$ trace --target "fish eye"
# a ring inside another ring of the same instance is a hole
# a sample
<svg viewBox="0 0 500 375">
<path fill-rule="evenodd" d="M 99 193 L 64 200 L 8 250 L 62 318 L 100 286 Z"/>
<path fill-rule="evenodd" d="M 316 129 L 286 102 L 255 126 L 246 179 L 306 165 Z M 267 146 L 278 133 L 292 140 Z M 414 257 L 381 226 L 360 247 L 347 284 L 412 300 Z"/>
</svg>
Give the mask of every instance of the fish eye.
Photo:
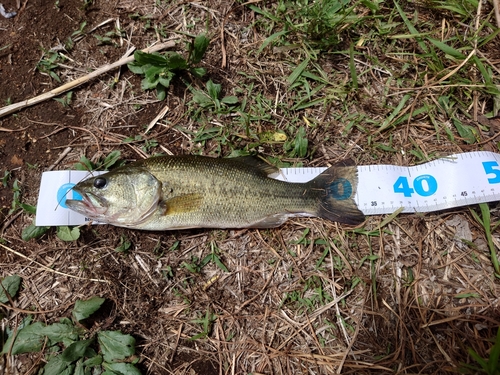
<svg viewBox="0 0 500 375">
<path fill-rule="evenodd" d="M 107 186 L 107 182 L 106 178 L 102 177 L 98 177 L 94 180 L 93 184 L 95 188 L 101 189 Z"/>
</svg>

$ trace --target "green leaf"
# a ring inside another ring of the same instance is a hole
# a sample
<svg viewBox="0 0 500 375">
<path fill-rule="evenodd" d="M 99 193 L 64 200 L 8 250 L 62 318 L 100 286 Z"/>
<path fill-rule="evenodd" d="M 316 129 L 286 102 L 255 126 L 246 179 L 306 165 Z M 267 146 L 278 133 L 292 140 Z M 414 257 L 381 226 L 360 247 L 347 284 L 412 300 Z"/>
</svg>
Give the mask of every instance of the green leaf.
<svg viewBox="0 0 500 375">
<path fill-rule="evenodd" d="M 145 69 L 148 66 L 140 65 L 136 62 L 132 62 L 128 64 L 127 65 L 127 66 L 131 72 L 132 72 L 135 74 L 143 74 L 145 73 Z"/>
<path fill-rule="evenodd" d="M 457 130 L 459 134 L 467 143 L 471 144 L 476 142 L 476 138 L 474 134 L 474 130 L 471 126 L 465 125 L 459 120 L 455 118 L 453 118 L 453 123 Z"/>
<path fill-rule="evenodd" d="M 56 355 L 49 360 L 44 367 L 44 374 L 68 375 L 72 374 L 75 366 L 68 362 L 63 360 L 60 355 Z"/>
<path fill-rule="evenodd" d="M 224 265 L 218 256 L 214 255 L 213 258 L 214 263 L 222 270 L 226 272 L 229 272 L 228 268 Z"/>
<path fill-rule="evenodd" d="M 157 91 L 157 99 L 161 101 L 165 99 L 166 97 L 167 91 L 166 87 L 160 84 L 159 84 L 156 89 Z"/>
<path fill-rule="evenodd" d="M 168 69 L 160 67 L 154 66 L 150 66 L 145 72 L 145 78 L 151 83 L 158 82 L 159 78 L 160 75 L 165 72 L 168 72 Z"/>
<path fill-rule="evenodd" d="M 57 228 L 57 237 L 64 241 L 74 241 L 78 239 L 80 235 L 80 228 L 76 227 L 71 228 L 67 226 L 60 226 L 58 227 Z"/>
<path fill-rule="evenodd" d="M 42 328 L 43 330 L 44 326 L 40 321 L 35 323 L 18 329 L 16 336 L 14 338 L 13 334 L 8 338 L 3 347 L 1 354 L 7 354 L 12 346 L 11 354 L 14 355 L 23 353 L 34 352 L 40 351 L 42 347 L 45 337 L 43 334 L 39 334 Z"/>
<path fill-rule="evenodd" d="M 138 50 L 134 52 L 134 58 L 137 63 L 137 65 L 145 65 L 150 64 L 150 65 L 166 67 L 168 65 L 167 63 L 167 59 L 159 54 L 157 53 L 149 54 Z"/>
<path fill-rule="evenodd" d="M 495 343 L 491 349 L 490 352 L 488 365 L 489 367 L 489 374 L 494 374 L 496 370 L 498 374 L 498 365 L 500 358 L 500 328 L 498 328 Z"/>
<path fill-rule="evenodd" d="M 238 98 L 235 96 L 225 96 L 221 101 L 222 103 L 230 105 L 234 105 L 238 103 Z"/>
<path fill-rule="evenodd" d="M 176 53 L 173 53 L 167 60 L 167 65 L 169 70 L 174 70 L 185 69 L 189 66 L 188 65 L 185 59 L 180 55 Z"/>
<path fill-rule="evenodd" d="M 206 94 L 202 91 L 198 91 L 194 93 L 193 97 L 193 101 L 203 107 L 207 107 L 214 104 L 212 99 Z"/>
<path fill-rule="evenodd" d="M 21 277 L 17 275 L 12 275 L 4 278 L 1 283 L 0 292 L 0 303 L 8 303 L 9 299 L 5 292 L 7 292 L 10 297 L 14 298 L 18 291 L 21 281 Z"/>
<path fill-rule="evenodd" d="M 476 353 L 473 349 L 469 348 L 468 351 L 469 355 L 478 363 L 479 363 L 482 368 L 482 369 L 486 371 L 488 368 L 488 363 Z"/>
<path fill-rule="evenodd" d="M 454 298 L 460 299 L 463 298 L 480 298 L 481 296 L 477 293 L 462 293 L 454 295 Z"/>
<path fill-rule="evenodd" d="M 61 79 L 58 76 L 55 72 L 51 71 L 49 72 L 49 76 L 55 80 L 59 83 L 62 83 Z"/>
<path fill-rule="evenodd" d="M 167 71 L 162 73 L 159 75 L 159 83 L 165 87 L 166 88 L 170 86 L 170 83 L 173 77 L 174 77 L 174 73 L 170 72 L 171 71 Z"/>
<path fill-rule="evenodd" d="M 108 154 L 108 156 L 104 159 L 103 163 L 103 167 L 106 169 L 108 169 L 112 166 L 119 160 L 121 156 L 121 152 L 119 150 L 115 150 Z"/>
<path fill-rule="evenodd" d="M 20 202 L 19 201 L 19 205 L 22 209 L 31 214 L 36 214 L 36 206 L 31 205 Z"/>
<path fill-rule="evenodd" d="M 367 0 L 361 0 L 361 3 L 371 10 L 374 13 L 378 12 L 380 9 L 378 2 L 374 2 Z"/>
<path fill-rule="evenodd" d="M 209 95 L 212 99 L 216 100 L 219 98 L 221 90 L 221 86 L 222 85 L 213 83 L 212 80 L 209 80 L 206 84 L 207 90 Z"/>
<path fill-rule="evenodd" d="M 83 363 L 83 359 L 80 359 L 76 364 L 73 375 L 86 375 L 85 372 L 85 367 Z M 88 374 L 90 375 L 90 369 L 88 369 Z"/>
<path fill-rule="evenodd" d="M 96 355 L 92 357 L 91 357 L 84 362 L 84 365 L 90 367 L 98 366 L 102 364 L 103 360 L 102 356 L 100 355 Z"/>
<path fill-rule="evenodd" d="M 71 344 L 62 352 L 61 357 L 62 360 L 70 363 L 76 361 L 81 358 L 83 358 L 88 347 L 95 339 L 89 339 L 87 340 L 80 340 L 75 342 Z"/>
<path fill-rule="evenodd" d="M 200 62 L 203 58 L 210 42 L 210 41 L 206 36 L 205 34 L 201 34 L 197 36 L 196 37 L 193 43 L 193 48 L 192 53 L 190 57 L 190 63 L 192 64 L 196 64 Z"/>
<path fill-rule="evenodd" d="M 94 296 L 87 300 L 77 300 L 73 309 L 72 314 L 76 321 L 80 322 L 82 320 L 87 318 L 99 309 L 102 304 L 106 299 L 96 296 Z"/>
<path fill-rule="evenodd" d="M 159 82 L 159 77 L 156 81 L 152 82 L 147 78 L 144 78 L 141 82 L 141 89 L 144 90 L 151 90 L 156 88 Z"/>
<path fill-rule="evenodd" d="M 61 342 L 68 346 L 79 338 L 79 329 L 71 324 L 58 323 L 54 323 L 47 326 L 42 327 L 38 332 L 39 335 L 47 336 L 52 343 L 56 343 Z"/>
<path fill-rule="evenodd" d="M 395 118 L 396 118 L 404 107 L 406 103 L 411 97 L 409 94 L 406 94 L 400 101 L 398 105 L 394 110 L 384 121 L 381 125 L 378 131 L 379 132 L 383 131 L 391 125 L 393 124 L 394 117 Z"/>
<path fill-rule="evenodd" d="M 394 3 L 400 15 L 411 34 L 419 34 L 418 30 L 413 25 L 406 16 L 405 12 L 403 10 L 398 3 L 398 2 L 395 1 Z M 424 52 L 428 53 L 428 49 L 427 47 L 421 38 L 416 38 L 417 41 L 420 47 Z"/>
<path fill-rule="evenodd" d="M 122 360 L 134 354 L 135 350 L 135 340 L 132 336 L 124 334 L 119 331 L 102 331 L 98 333 L 98 339 L 101 349 L 103 355 L 104 361 L 110 363 L 118 360 Z"/>
<path fill-rule="evenodd" d="M 275 22 L 282 22 L 282 19 L 279 18 L 267 11 L 268 10 L 258 8 L 257 6 L 251 4 L 247 6 L 249 8 L 255 12 L 264 16 Z"/>
<path fill-rule="evenodd" d="M 190 71 L 192 74 L 199 78 L 201 78 L 206 75 L 207 72 L 205 68 L 199 67 L 197 68 L 191 68 Z"/>
<path fill-rule="evenodd" d="M 129 363 L 104 363 L 103 366 L 106 370 L 102 375 L 141 375 L 141 372 L 133 365 Z"/>
<path fill-rule="evenodd" d="M 95 169 L 95 165 L 87 158 L 88 157 L 82 156 L 79 161 L 79 162 L 74 165 L 75 169 L 79 170 L 90 171 L 94 170 Z"/>
<path fill-rule="evenodd" d="M 25 241 L 29 241 L 29 240 L 38 238 L 40 237 L 47 232 L 50 228 L 51 227 L 45 226 L 35 226 L 35 224 L 30 224 L 28 227 L 24 228 L 21 234 L 21 238 Z"/>
<path fill-rule="evenodd" d="M 480 59 L 479 59 L 476 55 L 472 57 L 473 62 L 477 65 L 476 66 L 480 72 L 486 84 L 492 84 L 492 74 L 489 73 L 486 69 L 484 65 Z"/>
</svg>

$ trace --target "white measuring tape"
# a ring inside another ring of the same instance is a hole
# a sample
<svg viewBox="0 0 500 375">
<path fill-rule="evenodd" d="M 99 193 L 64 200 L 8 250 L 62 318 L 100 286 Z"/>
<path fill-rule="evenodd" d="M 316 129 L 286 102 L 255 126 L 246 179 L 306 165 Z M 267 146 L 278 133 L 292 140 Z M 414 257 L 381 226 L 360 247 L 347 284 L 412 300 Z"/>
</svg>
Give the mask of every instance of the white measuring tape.
<svg viewBox="0 0 500 375">
<path fill-rule="evenodd" d="M 366 215 L 374 215 L 391 213 L 403 207 L 403 212 L 410 213 L 435 211 L 449 208 L 494 201 L 500 201 L 500 154 L 482 151 L 457 154 L 412 167 L 404 167 L 392 165 L 380 165 L 358 166 L 358 187 L 354 198 L 360 210 Z M 71 199 L 78 199 L 77 193 L 70 191 L 72 186 L 90 175 L 87 171 L 53 171 L 43 172 L 37 208 L 36 226 L 80 225 L 90 221 L 82 215 L 67 209 L 64 203 L 66 195 Z M 327 168 L 282 168 L 276 178 L 290 182 L 308 182 Z M 95 171 L 93 175 L 100 174 Z"/>
</svg>

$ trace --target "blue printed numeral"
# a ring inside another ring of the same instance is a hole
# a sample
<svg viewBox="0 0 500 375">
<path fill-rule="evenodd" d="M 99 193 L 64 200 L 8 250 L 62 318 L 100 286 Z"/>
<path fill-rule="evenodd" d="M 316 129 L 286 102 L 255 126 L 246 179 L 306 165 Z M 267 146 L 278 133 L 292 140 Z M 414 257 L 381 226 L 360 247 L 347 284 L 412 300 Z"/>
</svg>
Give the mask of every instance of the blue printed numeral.
<svg viewBox="0 0 500 375">
<path fill-rule="evenodd" d="M 488 182 L 491 184 L 500 183 L 500 167 L 497 161 L 488 161 L 486 162 L 482 162 L 483 167 L 487 175 L 488 174 L 494 174 L 494 177 L 488 178 Z"/>
<path fill-rule="evenodd" d="M 423 175 L 416 177 L 413 181 L 413 189 L 410 185 L 406 176 L 400 176 L 393 185 L 394 193 L 402 193 L 406 197 L 411 197 L 414 192 L 421 196 L 425 197 L 430 196 L 436 192 L 438 187 L 437 181 L 433 176 L 429 175 Z"/>
</svg>

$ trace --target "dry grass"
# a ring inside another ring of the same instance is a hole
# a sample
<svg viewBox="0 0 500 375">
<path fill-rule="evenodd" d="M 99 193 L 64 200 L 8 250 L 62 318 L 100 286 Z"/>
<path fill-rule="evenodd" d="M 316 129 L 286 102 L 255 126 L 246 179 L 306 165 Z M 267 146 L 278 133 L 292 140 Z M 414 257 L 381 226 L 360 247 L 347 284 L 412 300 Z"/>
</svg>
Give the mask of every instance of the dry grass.
<svg viewBox="0 0 500 375">
<path fill-rule="evenodd" d="M 50 323 L 69 315 L 75 300 L 100 295 L 107 300 L 89 330 L 120 329 L 136 337 L 142 372 L 154 374 L 272 374 L 393 373 L 402 374 L 458 372 L 461 362 L 475 364 L 466 349 L 470 348 L 486 359 L 500 323 L 500 286 L 492 266 L 483 229 L 465 207 L 444 212 L 399 216 L 381 229 L 382 217 L 368 217 L 360 231 L 315 219 L 296 219 L 274 230 L 199 230 L 150 233 L 103 226 L 82 228 L 82 237 L 73 243 L 61 242 L 52 230 L 40 239 L 22 242 L 19 234 L 32 218 L 23 213 L 2 230 L 5 245 L 0 251 L 0 276 L 17 274 L 23 277 L 23 288 L 13 305 L 1 305 L 3 327 L 15 327 L 30 310 L 38 320 Z M 341 39 L 336 48 L 313 59 L 307 70 L 327 81 L 307 80 L 317 104 L 301 109 L 293 109 L 309 89 L 289 82 L 290 75 L 312 50 L 305 48 L 299 34 L 291 34 L 287 44 L 272 43 L 259 54 L 258 49 L 274 30 L 272 22 L 243 4 L 218 2 L 170 3 L 127 0 L 108 10 L 123 25 L 123 46 L 106 46 L 106 51 L 120 57 L 130 44 L 140 48 L 159 40 L 207 31 L 212 41 L 203 63 L 213 81 L 222 84 L 224 95 L 236 95 L 248 105 L 237 113 L 205 112 L 198 116 L 186 83 L 203 90 L 204 83 L 191 77 L 175 80 L 165 102 L 158 102 L 153 92 L 140 91 L 140 79 L 124 69 L 76 91 L 72 109 L 83 115 L 84 129 L 59 122 L 53 132 L 68 132 L 68 142 L 51 148 L 57 154 L 68 147 L 72 148 L 57 168 L 64 169 L 84 155 L 95 162 L 117 148 L 125 159 L 139 159 L 156 153 L 226 155 L 235 150 L 254 149 L 288 163 L 321 166 L 350 156 L 359 164 L 384 163 L 410 165 L 450 153 L 484 149 L 498 151 L 498 128 L 477 121 L 498 109 L 498 95 L 484 90 L 483 80 L 473 67 L 436 51 L 444 67 L 436 71 L 425 58 L 418 38 L 393 37 L 408 33 L 400 14 L 389 6 L 381 4 L 380 17 L 383 23 L 397 22 L 388 35 L 370 31 L 371 23 L 339 32 Z M 438 15 L 423 4 L 405 2 L 402 6 L 409 19 L 418 19 L 419 30 L 441 40 L 480 29 L 480 35 L 494 32 L 492 7 L 488 4 L 479 5 L 476 21 L 460 21 L 444 11 Z M 69 80 L 79 75 L 81 68 L 99 67 L 103 62 L 97 46 L 88 38 L 79 43 L 61 76 Z M 263 131 L 282 131 L 293 140 L 300 125 L 306 128 L 309 150 L 306 158 L 291 157 L 282 145 L 255 141 Z M 40 353 L 2 358 L 3 374 L 32 373 L 44 362 Z M 493 84 L 499 85 L 498 39 L 472 49 L 491 70 Z M 195 274 L 188 268 L 215 250 L 229 272 L 224 272 L 212 261 Z M 474 128 L 477 140 L 469 144 L 452 124 L 457 119 Z M 204 329 L 198 321 L 208 314 L 212 318 L 206 338 L 190 340 Z M 221 129 L 217 136 L 204 140 L 195 139 L 207 129 Z M 168 110 L 146 135 L 143 130 L 167 105 Z M 129 252 L 116 253 L 122 237 L 132 242 Z M 457 111 L 444 108 L 443 96 L 456 101 Z M 493 222 L 500 220 L 499 204 L 490 204 Z M 275 9 L 278 4 L 253 3 L 264 9 Z M 359 5 L 358 16 L 370 16 L 369 10 Z M 349 57 L 349 45 L 356 42 L 353 59 Z M 125 144 L 124 139 L 138 135 L 142 138 Z M 30 204 L 37 198 L 34 193 L 25 195 Z M 356 88 L 352 84 L 352 67 L 356 71 Z M 394 110 L 402 100 L 407 100 L 398 113 Z M 134 12 L 146 18 L 126 18 Z M 145 29 L 145 21 L 158 28 Z M 498 230 L 493 237 L 498 250 Z M 183 42 L 176 49 L 183 52 Z"/>
</svg>

